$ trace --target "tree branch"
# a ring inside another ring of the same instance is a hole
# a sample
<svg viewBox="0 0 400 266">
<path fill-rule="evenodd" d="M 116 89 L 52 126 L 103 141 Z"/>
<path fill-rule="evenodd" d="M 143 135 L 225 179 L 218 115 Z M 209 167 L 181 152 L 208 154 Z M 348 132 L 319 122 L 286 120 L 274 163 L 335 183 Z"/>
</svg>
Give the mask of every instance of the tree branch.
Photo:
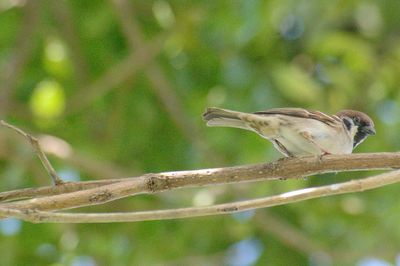
<svg viewBox="0 0 400 266">
<path fill-rule="evenodd" d="M 310 199 L 328 196 L 355 192 L 359 192 L 376 188 L 395 183 L 400 182 L 400 170 L 390 172 L 358 180 L 354 180 L 336 184 L 312 188 L 308 188 L 262 198 L 203 207 L 197 207 L 162 210 L 121 213 L 55 213 L 33 210 L 17 210 L 8 208 L 0 207 L 0 214 L 6 216 L 11 216 L 31 222 L 42 223 L 46 222 L 61 223 L 98 223 L 121 222 L 174 219 L 232 213 L 248 210 L 275 206 L 302 201 Z"/>
<path fill-rule="evenodd" d="M 269 163 L 220 168 L 185 171 L 169 172 L 154 174 L 148 174 L 138 177 L 110 180 L 110 184 L 100 182 L 96 185 L 93 181 L 89 182 L 76 182 L 75 185 L 71 185 L 71 190 L 78 190 L 78 191 L 29 200 L 25 200 L 17 202 L 5 203 L 0 205 L 9 208 L 47 210 L 56 210 L 67 209 L 99 204 L 138 194 L 151 193 L 156 193 L 168 190 L 190 187 L 254 181 L 283 179 L 294 178 L 300 178 L 316 174 L 343 171 L 376 170 L 388 170 L 400 168 L 400 153 L 368 153 L 364 154 L 336 155 L 330 155 L 324 156 L 321 163 L 313 157 L 305 157 L 289 159 L 283 159 Z M 47 192 L 52 192 L 52 190 L 47 190 Z"/>
<path fill-rule="evenodd" d="M 53 167 L 45 154 L 41 148 L 39 143 L 37 139 L 31 135 L 26 133 L 22 130 L 8 123 L 3 120 L 0 120 L 0 124 L 11 129 L 15 131 L 27 139 L 31 145 L 42 163 L 44 167 L 51 177 L 53 181 L 54 185 L 58 186 L 64 183 L 60 177 L 58 175 Z"/>
<path fill-rule="evenodd" d="M 113 183 L 120 182 L 120 180 L 108 179 L 110 180 L 102 180 L 79 182 L 67 182 L 62 185 L 56 186 L 46 186 L 35 188 L 27 188 L 15 190 L 10 191 L 0 192 L 0 202 L 4 202 L 9 201 L 28 198 L 49 196 L 52 195 L 56 195 L 89 189 L 98 187 L 106 185 Z"/>
</svg>

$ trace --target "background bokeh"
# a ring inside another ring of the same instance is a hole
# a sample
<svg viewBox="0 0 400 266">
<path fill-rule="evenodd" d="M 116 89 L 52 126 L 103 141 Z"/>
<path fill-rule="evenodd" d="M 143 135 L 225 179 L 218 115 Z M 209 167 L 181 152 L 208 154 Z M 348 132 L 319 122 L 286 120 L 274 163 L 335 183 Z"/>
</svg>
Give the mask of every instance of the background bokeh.
<svg viewBox="0 0 400 266">
<path fill-rule="evenodd" d="M 277 107 L 302 107 L 334 113 L 343 108 L 351 108 L 367 112 L 376 122 L 377 135 L 366 140 L 355 152 L 394 151 L 399 150 L 400 108 L 400 0 L 334 0 L 328 1 L 306 0 L 225 0 L 211 1 L 177 0 L 137 1 L 121 0 L 0 0 L 0 117 L 38 136 L 60 175 L 67 180 L 90 180 L 138 175 L 142 173 L 227 166 L 271 161 L 281 157 L 270 144 L 253 133 L 230 128 L 206 128 L 200 115 L 208 105 L 246 111 L 256 111 Z M 234 265 L 344 265 L 373 266 L 400 265 L 400 224 L 399 185 L 394 185 L 361 193 L 323 198 L 267 209 L 230 215 L 176 220 L 113 224 L 31 224 L 12 219 L 0 221 L 0 256 L 2 265 Z M 367 176 L 377 172 L 357 172 L 321 175 L 303 179 L 187 189 L 153 195 L 142 195 L 101 206 L 81 209 L 85 211 L 131 211 L 196 206 L 265 196 L 301 188 L 334 183 Z M 26 141 L 4 127 L 0 132 L 0 191 L 49 184 L 49 179 Z"/>
</svg>

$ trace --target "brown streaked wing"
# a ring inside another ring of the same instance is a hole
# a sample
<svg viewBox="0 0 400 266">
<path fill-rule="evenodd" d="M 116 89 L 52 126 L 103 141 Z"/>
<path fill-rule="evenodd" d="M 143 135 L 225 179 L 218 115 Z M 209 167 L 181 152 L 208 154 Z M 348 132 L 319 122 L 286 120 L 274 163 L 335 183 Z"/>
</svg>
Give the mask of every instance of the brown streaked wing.
<svg viewBox="0 0 400 266">
<path fill-rule="evenodd" d="M 285 115 L 302 118 L 314 119 L 329 125 L 333 125 L 339 123 L 337 122 L 341 122 L 341 120 L 337 115 L 331 116 L 318 111 L 311 111 L 301 108 L 275 108 L 269 110 L 256 112 L 253 114 L 266 115 L 275 115 L 273 114 Z"/>
</svg>

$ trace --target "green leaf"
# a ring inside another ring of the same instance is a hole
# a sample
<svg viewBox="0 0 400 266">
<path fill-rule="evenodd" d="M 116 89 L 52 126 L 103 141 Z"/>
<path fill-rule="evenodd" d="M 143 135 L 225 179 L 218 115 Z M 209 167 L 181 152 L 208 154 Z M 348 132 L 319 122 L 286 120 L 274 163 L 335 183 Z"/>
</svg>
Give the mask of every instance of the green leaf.
<svg viewBox="0 0 400 266">
<path fill-rule="evenodd" d="M 64 111 L 65 107 L 65 98 L 64 91 L 61 85 L 57 82 L 48 80 L 44 80 L 38 84 L 34 90 L 30 100 L 30 107 L 34 115 L 38 117 L 38 118 L 51 119 L 58 117 Z"/>
</svg>

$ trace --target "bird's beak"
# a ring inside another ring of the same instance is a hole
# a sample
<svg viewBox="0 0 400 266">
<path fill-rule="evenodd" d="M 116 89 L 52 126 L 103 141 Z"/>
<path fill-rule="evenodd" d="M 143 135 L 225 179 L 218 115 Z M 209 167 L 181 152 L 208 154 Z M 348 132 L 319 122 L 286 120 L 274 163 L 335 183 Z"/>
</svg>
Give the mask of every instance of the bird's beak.
<svg viewBox="0 0 400 266">
<path fill-rule="evenodd" d="M 370 135 L 375 135 L 376 133 L 375 129 L 373 129 L 375 128 L 371 126 L 367 126 L 365 127 L 364 127 L 363 131 L 366 133 Z"/>
</svg>

